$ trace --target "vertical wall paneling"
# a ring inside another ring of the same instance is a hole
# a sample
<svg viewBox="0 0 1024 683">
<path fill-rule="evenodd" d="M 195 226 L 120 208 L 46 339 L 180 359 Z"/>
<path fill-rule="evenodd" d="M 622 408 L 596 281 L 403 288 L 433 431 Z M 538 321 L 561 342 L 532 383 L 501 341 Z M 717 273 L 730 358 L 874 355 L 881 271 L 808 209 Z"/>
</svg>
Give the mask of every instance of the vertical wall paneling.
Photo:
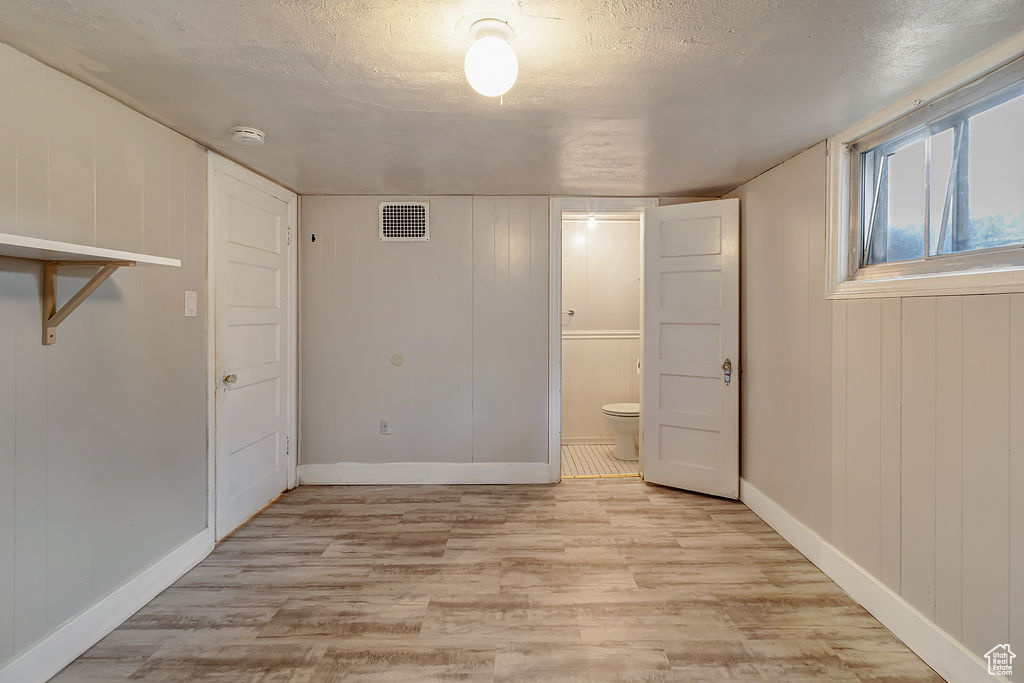
<svg viewBox="0 0 1024 683">
<path fill-rule="evenodd" d="M 299 344 L 301 349 L 299 361 L 302 389 L 299 394 L 299 456 L 306 452 L 329 453 L 334 439 L 333 429 L 334 423 L 329 416 L 330 404 L 318 399 L 327 393 L 333 379 L 327 373 L 314 371 L 325 358 L 309 347 L 306 340 L 318 334 L 322 337 L 329 322 L 324 314 L 307 317 L 306 310 L 326 312 L 330 306 L 332 286 L 331 273 L 336 269 L 330 248 L 336 228 L 326 202 L 319 197 L 300 197 L 300 226 L 298 237 L 300 286 L 301 290 L 300 302 L 303 312 L 299 317 Z M 334 403 L 346 411 L 346 395 L 338 395 Z M 338 334 L 332 324 L 330 334 Z M 355 386 L 350 382 L 350 389 L 355 390 Z M 316 429 L 304 429 L 314 425 Z"/>
<path fill-rule="evenodd" d="M 784 502 L 791 514 L 826 538 L 832 537 L 834 503 L 831 484 L 833 351 L 844 352 L 831 346 L 833 306 L 823 297 L 825 233 L 825 157 L 823 144 L 782 164 L 775 172 L 763 174 L 729 195 L 740 199 L 741 227 L 741 370 L 743 377 L 741 396 L 741 469 L 744 478 L 770 497 Z"/>
<path fill-rule="evenodd" d="M 935 489 L 934 525 L 935 533 L 935 621 L 944 630 L 958 639 L 963 639 L 962 609 L 963 579 L 963 497 L 962 493 L 963 471 L 963 370 L 964 366 L 963 297 L 937 297 L 936 304 L 935 339 L 935 449 L 934 453 Z"/>
<path fill-rule="evenodd" d="M 347 462 L 469 462 L 472 458 L 472 313 L 473 244 L 472 199 L 467 197 L 430 197 L 431 240 L 418 242 L 380 242 L 378 228 L 379 202 L 407 197 L 303 197 L 300 232 L 300 286 L 302 418 L 300 456 L 303 464 Z M 380 435 L 380 419 L 388 420 L 392 434 Z"/>
<path fill-rule="evenodd" d="M 831 475 L 831 530 L 820 534 L 980 658 L 995 643 L 1024 640 L 1024 520 L 1018 491 L 1024 484 L 1024 353 L 1024 294 L 824 301 L 829 318 L 809 323 L 816 350 L 831 344 L 831 453 L 811 453 L 825 463 Z M 758 322 L 763 318 L 775 320 L 788 338 L 804 333 L 789 304 L 790 288 L 805 286 L 812 311 L 822 292 L 791 269 L 775 245 L 791 246 L 802 231 L 812 243 L 825 225 L 824 201 L 807 190 L 824 180 L 821 149 L 814 147 L 734 191 L 743 202 L 744 291 L 746 354 L 744 476 L 798 519 L 804 509 L 809 471 L 787 449 L 770 446 L 772 435 L 759 421 L 772 414 L 757 386 L 772 366 L 765 357 L 784 367 L 785 351 L 765 355 L 776 339 Z M 803 398 L 786 394 L 786 400 L 798 405 Z M 783 387 L 786 377 L 776 374 L 774 383 Z M 817 219 L 802 222 L 798 217 L 815 214 Z M 809 397 L 815 383 L 806 383 Z"/>
<path fill-rule="evenodd" d="M 15 461 L 17 404 L 15 393 L 3 390 L 0 394 L 0 548 L 14 548 L 16 528 L 15 509 L 17 492 L 15 472 Z M 16 559 L 13 553 L 0 553 L 0 662 L 7 660 L 14 653 L 15 625 L 15 616 L 13 607 L 15 599 L 15 567 Z M 16 377 L 18 327 L 11 325 L 0 326 L 0 377 Z M 0 320 L 12 320 L 12 308 L 4 297 L 0 297 Z M 3 114 L 0 112 L 0 140 L 7 130 L 2 124 Z M 0 206 L 5 202 L 0 198 Z"/>
<path fill-rule="evenodd" d="M 936 375 L 936 298 L 908 298 L 903 300 L 901 373 L 902 377 L 902 439 L 900 480 L 901 486 L 901 552 L 901 594 L 916 608 L 931 620 L 935 618 L 936 501 L 935 497 Z"/>
<path fill-rule="evenodd" d="M 15 538 L 15 517 L 12 513 L 16 496 L 15 464 L 14 459 L 16 415 L 16 401 L 11 392 L 0 392 L 0 548 L 14 547 Z M 14 614 L 15 558 L 13 554 L 2 554 L 0 558 L 0 625 L 0 661 L 5 661 L 13 654 L 15 633 Z M 16 343 L 15 330 L 5 326 L 0 332 L 0 376 L 15 376 Z M 0 316 L 7 321 L 7 307 L 0 303 Z"/>
<path fill-rule="evenodd" d="M 92 234 L 95 207 L 94 176 L 94 135 L 96 110 L 92 107 L 83 108 L 77 111 L 75 128 L 78 134 L 71 134 L 58 119 L 61 93 L 58 81 L 64 77 L 59 73 L 47 74 L 44 87 L 39 93 L 42 98 L 39 103 L 45 109 L 39 113 L 44 121 L 48 120 L 54 123 L 47 132 L 49 219 L 49 233 L 55 239 L 75 242 L 83 236 Z"/>
<path fill-rule="evenodd" d="M 4 550 L 14 558 L 15 565 L 13 610 L 15 627 L 15 652 L 22 650 L 45 634 L 46 600 L 46 554 L 48 520 L 47 491 L 47 434 L 45 417 L 46 383 L 38 380 L 47 377 L 47 356 L 32 352 L 39 343 L 38 306 L 34 300 L 37 295 L 36 269 L 30 266 L 17 269 L 24 277 L 18 279 L 14 303 L 32 296 L 33 307 L 29 312 L 25 306 L 12 306 L 14 316 L 4 318 L 12 321 L 17 334 L 17 363 L 15 369 L 13 395 L 16 401 L 15 430 L 15 449 L 12 454 L 15 473 L 15 495 L 11 512 L 15 525 L 14 545 Z M 13 279 L 15 275 L 4 273 L 5 281 Z"/>
<path fill-rule="evenodd" d="M 536 400 L 530 403 L 527 421 L 536 432 L 531 434 L 531 453 L 523 458 L 544 462 L 555 456 L 549 453 L 548 433 L 551 428 L 550 419 L 549 388 L 550 366 L 549 349 L 550 339 L 554 331 L 550 329 L 549 303 L 551 298 L 550 285 L 550 200 L 546 197 L 534 197 L 528 199 L 531 230 L 529 244 L 529 304 L 523 304 L 533 329 L 528 340 L 529 347 L 531 382 L 531 397 L 535 396 Z"/>
<path fill-rule="evenodd" d="M 1010 363 L 1009 330 L 1010 299 L 1009 295 L 965 296 L 963 311 L 963 438 L 965 445 L 965 465 L 963 473 L 963 586 L 963 609 L 964 641 L 973 651 L 982 653 L 995 644 L 1007 642 L 1009 623 L 1009 472 L 1009 406 L 1010 392 L 1008 368 Z"/>
<path fill-rule="evenodd" d="M 832 526 L 831 543 L 844 552 L 847 548 L 846 525 L 847 516 L 846 491 L 847 451 L 847 384 L 848 380 L 847 355 L 848 302 L 840 301 L 833 304 L 832 313 L 832 447 L 831 453 L 832 465 Z"/>
<path fill-rule="evenodd" d="M 205 301 L 206 249 L 206 157 L 204 148 L 103 95 L 5 46 L 0 44 L 0 89 L 13 105 L 0 111 L 0 209 L 1 231 L 133 251 L 144 251 L 181 259 L 182 268 L 124 268 L 103 284 L 63 325 L 58 345 L 40 344 L 39 264 L 0 258 L 0 500 L 0 666 L 204 529 L 206 521 L 205 318 L 185 319 L 182 315 L 183 291 L 196 290 Z M 57 285 L 61 304 L 96 271 L 93 267 L 64 270 Z"/>
<path fill-rule="evenodd" d="M 16 393 L 8 391 L 0 391 L 0 548 L 14 547 L 16 528 L 15 513 L 16 487 L 14 454 L 16 443 L 17 408 Z M 17 120 L 16 107 L 0 107 L 0 224 L 13 226 L 17 225 Z M 0 662 L 5 661 L 12 656 L 15 646 L 15 623 L 14 604 L 15 558 L 13 554 L 0 553 Z M 16 377 L 18 338 L 19 328 L 15 325 L 6 324 L 0 327 L 0 377 Z M 13 320 L 17 309 L 6 297 L 0 297 L 0 319 L 6 321 Z M 12 88 L 18 88 L 22 77 L 21 70 L 11 69 L 6 73 Z"/>
<path fill-rule="evenodd" d="M 880 466 L 879 475 L 880 497 L 880 565 L 879 578 L 898 594 L 901 584 L 901 471 L 901 344 L 902 336 L 900 299 L 891 298 L 881 301 L 881 368 L 879 405 L 880 411 Z"/>
<path fill-rule="evenodd" d="M 496 265 L 497 217 L 496 198 L 476 197 L 472 199 L 472 247 L 473 251 L 472 268 L 473 277 L 472 284 L 473 311 L 472 316 L 472 398 L 472 454 L 491 448 L 493 441 L 486 432 L 477 426 L 484 422 L 492 421 L 499 416 L 490 414 L 486 393 L 490 387 L 496 387 L 498 375 L 496 363 L 497 359 L 491 358 L 487 352 L 494 347 L 496 314 L 495 310 L 499 300 L 498 269 Z"/>
<path fill-rule="evenodd" d="M 848 313 L 846 427 L 846 552 L 855 561 L 876 576 L 880 576 L 881 564 L 881 419 L 882 329 L 882 300 L 863 299 L 848 302 Z"/>
<path fill-rule="evenodd" d="M 803 207 L 800 218 L 794 227 L 807 233 L 808 246 L 807 250 L 808 270 L 806 297 L 808 314 L 806 325 L 808 338 L 807 357 L 809 370 L 806 382 L 808 394 L 808 451 L 801 459 L 802 467 L 809 475 L 814 484 L 807 486 L 809 499 L 817 499 L 815 505 L 808 510 L 808 524 L 823 536 L 828 537 L 831 529 L 831 508 L 833 501 L 831 494 L 832 402 L 832 331 L 831 326 L 832 304 L 821 295 L 827 281 L 826 232 L 824 223 L 826 190 L 825 173 L 820 172 L 815 182 L 800 183 L 794 190 L 801 193 L 799 205 Z M 803 161 L 812 173 L 824 164 L 824 145 L 819 145 L 810 152 Z"/>
<path fill-rule="evenodd" d="M 99 410 L 81 405 L 82 397 L 92 395 L 95 375 L 81 370 L 89 367 L 95 357 L 95 320 L 80 309 L 78 318 L 71 328 L 72 340 L 59 354 L 50 354 L 48 358 L 46 384 L 59 389 L 49 393 L 46 403 L 47 441 L 47 490 L 44 498 L 47 502 L 45 567 L 46 625 L 49 631 L 76 614 L 84 603 L 89 605 L 94 583 L 94 517 L 96 446 L 95 432 Z"/>
<path fill-rule="evenodd" d="M 14 230 L 18 223 L 17 199 L 18 179 L 18 130 L 21 118 L 18 106 L 0 107 L 0 225 L 11 226 Z M 13 67 L 8 69 L 5 76 L 11 90 L 22 89 L 23 70 Z M 8 67 L 11 60 L 4 60 Z"/>
<path fill-rule="evenodd" d="M 1011 385 L 1010 408 L 1010 475 L 1009 479 L 1010 501 L 1009 541 L 1010 545 L 1009 610 L 1010 618 L 1008 643 L 1024 643 L 1024 294 L 1015 294 L 1011 296 L 1010 333 L 1010 379 Z"/>
<path fill-rule="evenodd" d="M 130 111 L 112 100 L 99 103 L 95 133 L 96 174 L 95 185 L 96 209 L 95 240 L 98 246 L 143 252 L 143 193 L 144 171 L 140 120 Z"/>
<path fill-rule="evenodd" d="M 547 199 L 538 197 L 478 197 L 473 199 L 473 403 L 473 460 L 481 462 L 542 462 L 547 460 L 547 248 L 548 240 Z"/>
<path fill-rule="evenodd" d="M 614 440 L 614 434 L 606 423 L 601 406 L 608 403 L 639 402 L 639 376 L 635 368 L 640 352 L 640 340 L 638 334 L 631 338 L 562 337 L 562 441 L 589 441 L 606 439 Z"/>
<path fill-rule="evenodd" d="M 19 98 L 9 98 L 16 116 L 14 124 L 17 149 L 17 194 L 15 206 L 17 211 L 16 233 L 58 240 L 61 230 L 55 234 L 50 228 L 49 217 L 49 175 L 48 164 L 49 148 L 46 125 L 39 125 L 48 119 L 46 89 L 52 85 L 54 76 L 34 68 L 25 62 L 14 57 L 5 45 L 3 60 L 6 72 L 13 81 L 11 87 L 20 89 L 23 96 Z"/>
<path fill-rule="evenodd" d="M 321 196 L 303 198 L 300 221 L 301 422 L 301 464 L 428 462 L 547 462 L 548 243 L 546 197 L 430 197 L 431 237 L 427 242 L 380 242 L 377 229 L 379 202 L 407 197 Z M 389 420 L 392 434 L 379 435 L 379 420 Z"/>
</svg>

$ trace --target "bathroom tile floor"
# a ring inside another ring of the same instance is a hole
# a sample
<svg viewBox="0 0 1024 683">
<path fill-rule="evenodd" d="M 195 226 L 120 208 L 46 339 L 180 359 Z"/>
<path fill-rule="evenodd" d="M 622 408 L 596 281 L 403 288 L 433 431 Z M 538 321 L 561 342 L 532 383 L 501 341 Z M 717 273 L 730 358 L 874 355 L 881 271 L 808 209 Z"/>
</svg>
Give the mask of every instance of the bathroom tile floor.
<svg viewBox="0 0 1024 683">
<path fill-rule="evenodd" d="M 606 477 L 639 476 L 639 461 L 622 461 L 614 456 L 615 445 L 610 444 L 575 443 L 571 444 L 563 444 L 561 448 L 562 466 L 562 478 Z"/>
<path fill-rule="evenodd" d="M 645 484 L 639 478 L 593 478 L 530 486 L 304 486 L 287 493 L 222 543 L 207 558 L 59 674 L 57 681 L 428 681 L 435 680 L 500 681 L 872 680 L 933 681 L 942 680 L 885 628 L 742 504 Z"/>
</svg>

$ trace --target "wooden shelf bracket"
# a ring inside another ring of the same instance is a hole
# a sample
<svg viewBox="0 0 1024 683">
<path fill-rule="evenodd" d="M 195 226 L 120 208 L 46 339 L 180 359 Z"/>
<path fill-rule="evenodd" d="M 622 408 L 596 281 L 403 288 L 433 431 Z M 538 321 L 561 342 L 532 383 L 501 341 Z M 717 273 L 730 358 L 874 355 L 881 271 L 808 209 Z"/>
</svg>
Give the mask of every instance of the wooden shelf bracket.
<svg viewBox="0 0 1024 683">
<path fill-rule="evenodd" d="M 56 328 L 87 298 L 120 267 L 147 266 L 181 267 L 181 260 L 148 254 L 115 250 L 106 248 L 58 241 L 7 233 L 0 233 L 0 264 L 4 258 L 25 259 L 41 263 L 43 268 L 42 341 L 43 345 L 53 345 L 56 340 Z M 59 311 L 56 307 L 57 295 L 57 277 L 60 267 L 91 266 L 101 268 Z"/>
<path fill-rule="evenodd" d="M 51 345 L 56 342 L 56 329 L 68 316 L 120 267 L 131 267 L 137 264 L 133 261 L 43 261 L 43 303 L 42 312 L 43 334 L 42 344 Z M 57 311 L 56 305 L 57 296 L 57 275 L 61 266 L 99 266 L 100 270 L 73 296 Z"/>
</svg>

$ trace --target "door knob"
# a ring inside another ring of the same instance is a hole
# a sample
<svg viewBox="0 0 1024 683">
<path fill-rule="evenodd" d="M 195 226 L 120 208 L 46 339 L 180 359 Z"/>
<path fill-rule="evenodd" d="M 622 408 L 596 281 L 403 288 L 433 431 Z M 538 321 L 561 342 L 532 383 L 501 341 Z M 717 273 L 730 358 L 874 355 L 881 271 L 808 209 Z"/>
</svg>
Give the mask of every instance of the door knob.
<svg viewBox="0 0 1024 683">
<path fill-rule="evenodd" d="M 731 360 L 728 358 L 726 358 L 722 365 L 723 375 L 723 379 L 726 385 L 729 385 L 731 381 L 732 367 Z"/>
<path fill-rule="evenodd" d="M 237 382 L 238 378 L 237 374 L 228 374 L 224 376 L 223 381 L 226 384 L 233 384 Z"/>
</svg>

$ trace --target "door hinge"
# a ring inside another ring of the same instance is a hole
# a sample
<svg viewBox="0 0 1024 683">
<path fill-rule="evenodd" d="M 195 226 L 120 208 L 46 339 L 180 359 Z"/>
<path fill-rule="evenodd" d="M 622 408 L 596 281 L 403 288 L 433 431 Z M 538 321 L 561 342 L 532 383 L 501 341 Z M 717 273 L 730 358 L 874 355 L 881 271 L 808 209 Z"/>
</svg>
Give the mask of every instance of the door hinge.
<svg viewBox="0 0 1024 683">
<path fill-rule="evenodd" d="M 288 225 L 287 230 L 287 244 L 290 245 L 292 244 L 292 227 Z"/>
<path fill-rule="evenodd" d="M 290 455 L 290 436 L 286 436 L 286 455 Z"/>
</svg>

